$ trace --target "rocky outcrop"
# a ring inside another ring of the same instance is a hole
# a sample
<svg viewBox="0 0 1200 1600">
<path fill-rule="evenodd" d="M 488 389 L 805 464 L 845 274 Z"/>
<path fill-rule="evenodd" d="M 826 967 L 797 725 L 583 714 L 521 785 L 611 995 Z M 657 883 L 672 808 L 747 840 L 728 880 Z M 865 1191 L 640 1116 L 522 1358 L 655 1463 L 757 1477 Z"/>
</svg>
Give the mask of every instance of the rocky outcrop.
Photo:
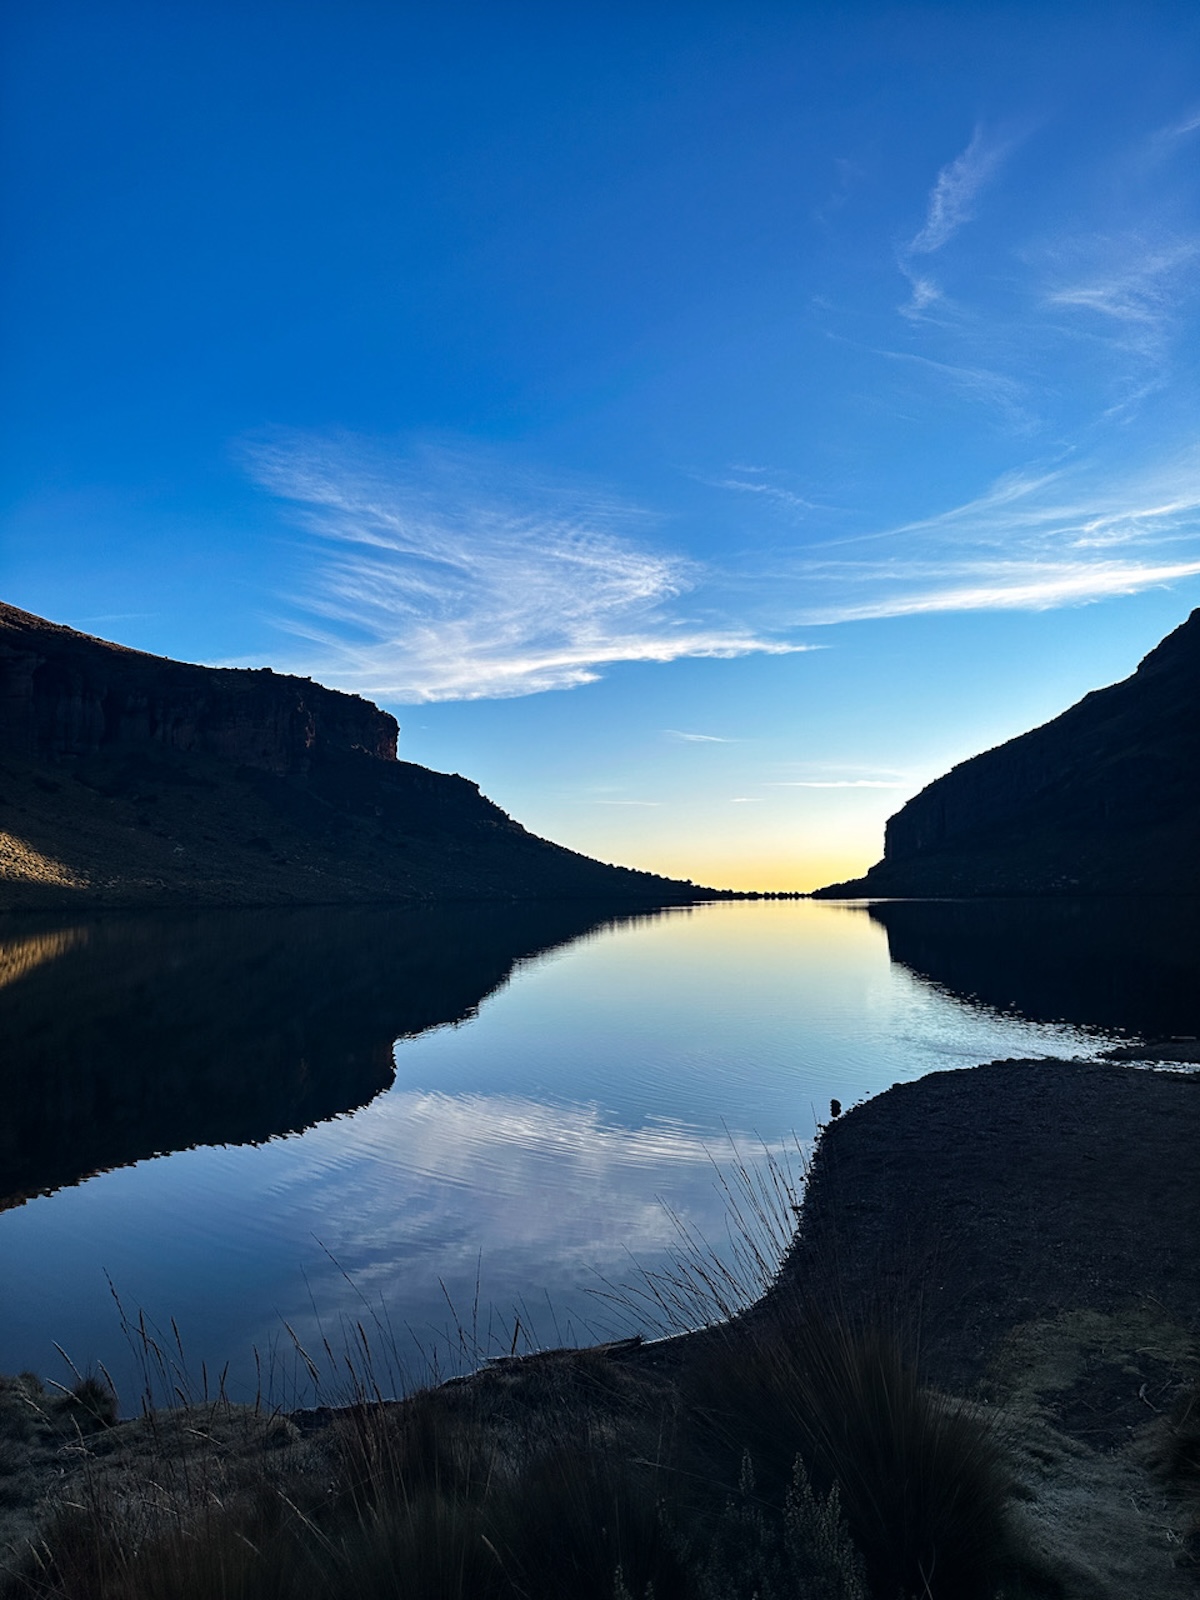
<svg viewBox="0 0 1200 1600">
<path fill-rule="evenodd" d="M 17 755 L 56 759 L 151 748 L 186 753 L 207 753 L 250 767 L 279 774 L 304 772 L 315 755 L 359 751 L 382 760 L 396 760 L 398 728 L 394 717 L 361 698 L 330 690 L 309 680 L 262 670 L 209 668 L 154 656 L 96 639 L 0 603 L 0 747 Z"/>
<path fill-rule="evenodd" d="M 1092 693 L 1051 722 L 958 765 L 907 803 L 887 824 L 884 859 L 860 879 L 818 891 L 824 896 L 1200 891 L 1200 611 L 1196 611 L 1146 657 L 1131 678 Z"/>
<path fill-rule="evenodd" d="M 531 835 L 467 780 L 396 759 L 397 722 L 371 703 L 298 678 L 262 671 L 205 668 L 124 649 L 4 606 L 0 611 L 0 909 L 78 909 L 91 906 L 266 905 L 492 898 L 634 900 L 644 904 L 711 897 L 712 890 L 600 863 Z"/>
</svg>

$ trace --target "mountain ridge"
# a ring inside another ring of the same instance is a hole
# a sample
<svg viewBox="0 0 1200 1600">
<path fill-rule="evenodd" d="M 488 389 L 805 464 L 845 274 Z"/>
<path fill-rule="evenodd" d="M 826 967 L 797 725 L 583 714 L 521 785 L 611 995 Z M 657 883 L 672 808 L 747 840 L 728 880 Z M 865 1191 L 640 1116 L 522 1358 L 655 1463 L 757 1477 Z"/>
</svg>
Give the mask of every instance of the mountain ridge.
<svg viewBox="0 0 1200 1600">
<path fill-rule="evenodd" d="M 1127 892 L 1134 893 L 1200 892 L 1200 612 L 1198 608 L 1143 659 L 1130 677 L 1091 692 L 1049 722 L 954 766 L 903 806 L 886 824 L 884 857 L 862 877 L 816 890 L 818 897 Z"/>
<path fill-rule="evenodd" d="M 530 834 L 467 779 L 398 759 L 396 720 L 367 700 L 269 669 L 211 668 L 132 650 L 0 604 L 0 910 L 80 908 L 100 906 L 265 905 L 476 899 L 580 898 L 658 903 L 710 898 L 719 891 L 600 862 Z"/>
</svg>

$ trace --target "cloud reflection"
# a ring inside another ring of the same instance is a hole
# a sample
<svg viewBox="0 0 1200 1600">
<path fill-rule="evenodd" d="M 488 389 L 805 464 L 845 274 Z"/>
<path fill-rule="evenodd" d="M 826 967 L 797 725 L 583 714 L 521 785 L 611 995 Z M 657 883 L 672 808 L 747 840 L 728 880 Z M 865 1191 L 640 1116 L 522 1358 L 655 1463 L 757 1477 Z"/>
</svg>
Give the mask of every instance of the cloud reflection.
<svg viewBox="0 0 1200 1600">
<path fill-rule="evenodd" d="M 345 1138 L 336 1126 L 310 1131 L 303 1142 L 305 1160 L 287 1159 L 271 1188 L 273 1208 L 313 1210 L 315 1235 L 333 1260 L 353 1260 L 354 1290 L 369 1299 L 391 1299 L 418 1274 L 426 1291 L 440 1281 L 466 1292 L 481 1260 L 487 1294 L 501 1298 L 540 1285 L 577 1285 L 631 1272 L 631 1257 L 659 1258 L 677 1239 L 672 1211 L 713 1241 L 724 1237 L 728 1210 L 718 1182 L 718 1167 L 796 1158 L 794 1141 L 765 1142 L 739 1131 L 729 1144 L 678 1121 L 657 1120 L 632 1128 L 612 1123 L 596 1105 L 540 1103 L 524 1097 L 394 1090 L 355 1119 L 354 1159 L 345 1159 Z"/>
</svg>

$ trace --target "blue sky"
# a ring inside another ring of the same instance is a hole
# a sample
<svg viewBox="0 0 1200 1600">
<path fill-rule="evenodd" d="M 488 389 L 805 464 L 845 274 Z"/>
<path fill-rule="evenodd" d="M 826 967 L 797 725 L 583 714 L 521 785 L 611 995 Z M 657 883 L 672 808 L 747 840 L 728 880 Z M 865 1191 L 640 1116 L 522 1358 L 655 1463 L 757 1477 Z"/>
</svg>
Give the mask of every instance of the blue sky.
<svg viewBox="0 0 1200 1600">
<path fill-rule="evenodd" d="M 1121 676 L 1200 600 L 1197 289 L 1200 264 L 1200 12 L 1189 6 L 674 5 L 64 4 L 12 5 L 4 23 L 4 461 L 0 492 L 5 599 L 138 648 L 219 664 L 270 664 L 368 695 L 397 712 L 407 758 L 467 774 L 529 827 L 602 858 L 742 887 L 806 887 L 863 868 L 880 853 L 884 818 L 944 767 L 1056 713 L 1088 689 Z"/>
</svg>

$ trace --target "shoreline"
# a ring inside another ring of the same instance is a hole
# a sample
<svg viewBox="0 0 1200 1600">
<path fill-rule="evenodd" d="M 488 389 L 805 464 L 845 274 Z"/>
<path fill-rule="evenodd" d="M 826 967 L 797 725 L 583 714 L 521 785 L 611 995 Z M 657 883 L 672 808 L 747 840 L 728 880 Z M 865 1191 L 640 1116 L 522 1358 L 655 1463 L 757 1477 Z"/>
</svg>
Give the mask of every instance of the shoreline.
<svg viewBox="0 0 1200 1600">
<path fill-rule="evenodd" d="M 1143 1065 L 1194 1062 L 1200 1054 L 1196 1041 L 1169 1041 L 1160 1045 L 1119 1047 L 1104 1060 L 1012 1059 L 934 1073 L 888 1089 L 828 1124 L 817 1149 L 796 1237 L 780 1272 L 780 1286 L 799 1289 L 834 1258 L 847 1302 L 866 1308 L 881 1294 L 894 1302 L 922 1289 L 923 1351 L 938 1382 L 976 1382 L 1002 1339 L 1021 1321 L 1081 1310 L 1110 1315 L 1134 1297 L 1152 1298 L 1183 1322 L 1200 1322 L 1200 1074 Z"/>
<path fill-rule="evenodd" d="M 782 1324 L 836 1284 L 839 1316 L 866 1323 L 883 1310 L 919 1340 L 926 1381 L 1009 1415 L 1025 1525 L 1065 1596 L 1155 1599 L 1191 1593 L 1194 1572 L 1175 1560 L 1200 1557 L 1183 1500 L 1168 1508 L 1147 1467 L 1147 1441 L 1168 1411 L 1170 1395 L 1200 1376 L 1200 1074 L 1048 1058 L 985 1063 L 901 1083 L 827 1123 L 814 1156 L 795 1235 L 772 1290 L 732 1322 L 652 1341 L 627 1341 L 498 1360 L 431 1393 L 448 1418 L 482 1407 L 497 1426 L 554 1428 L 566 1415 L 613 1416 L 613 1407 L 663 1402 L 710 1351 L 729 1351 L 773 1321 Z M 0 1546 L 25 1547 L 88 1460 L 114 1480 L 146 1473 L 146 1422 L 135 1419 L 73 1441 L 65 1436 L 41 1455 L 42 1488 L 27 1483 L 0 1526 Z M 199 1430 L 222 1459 L 285 1449 L 319 1460 L 346 1409 L 251 1416 L 249 1408 L 229 1407 L 226 1422 Z M 167 1411 L 155 1426 L 184 1428 L 188 1414 Z M 1197 1052 L 1194 1041 L 1158 1046 L 1163 1055 Z M 381 1403 L 384 1411 L 403 1412 L 404 1400 Z"/>
</svg>

